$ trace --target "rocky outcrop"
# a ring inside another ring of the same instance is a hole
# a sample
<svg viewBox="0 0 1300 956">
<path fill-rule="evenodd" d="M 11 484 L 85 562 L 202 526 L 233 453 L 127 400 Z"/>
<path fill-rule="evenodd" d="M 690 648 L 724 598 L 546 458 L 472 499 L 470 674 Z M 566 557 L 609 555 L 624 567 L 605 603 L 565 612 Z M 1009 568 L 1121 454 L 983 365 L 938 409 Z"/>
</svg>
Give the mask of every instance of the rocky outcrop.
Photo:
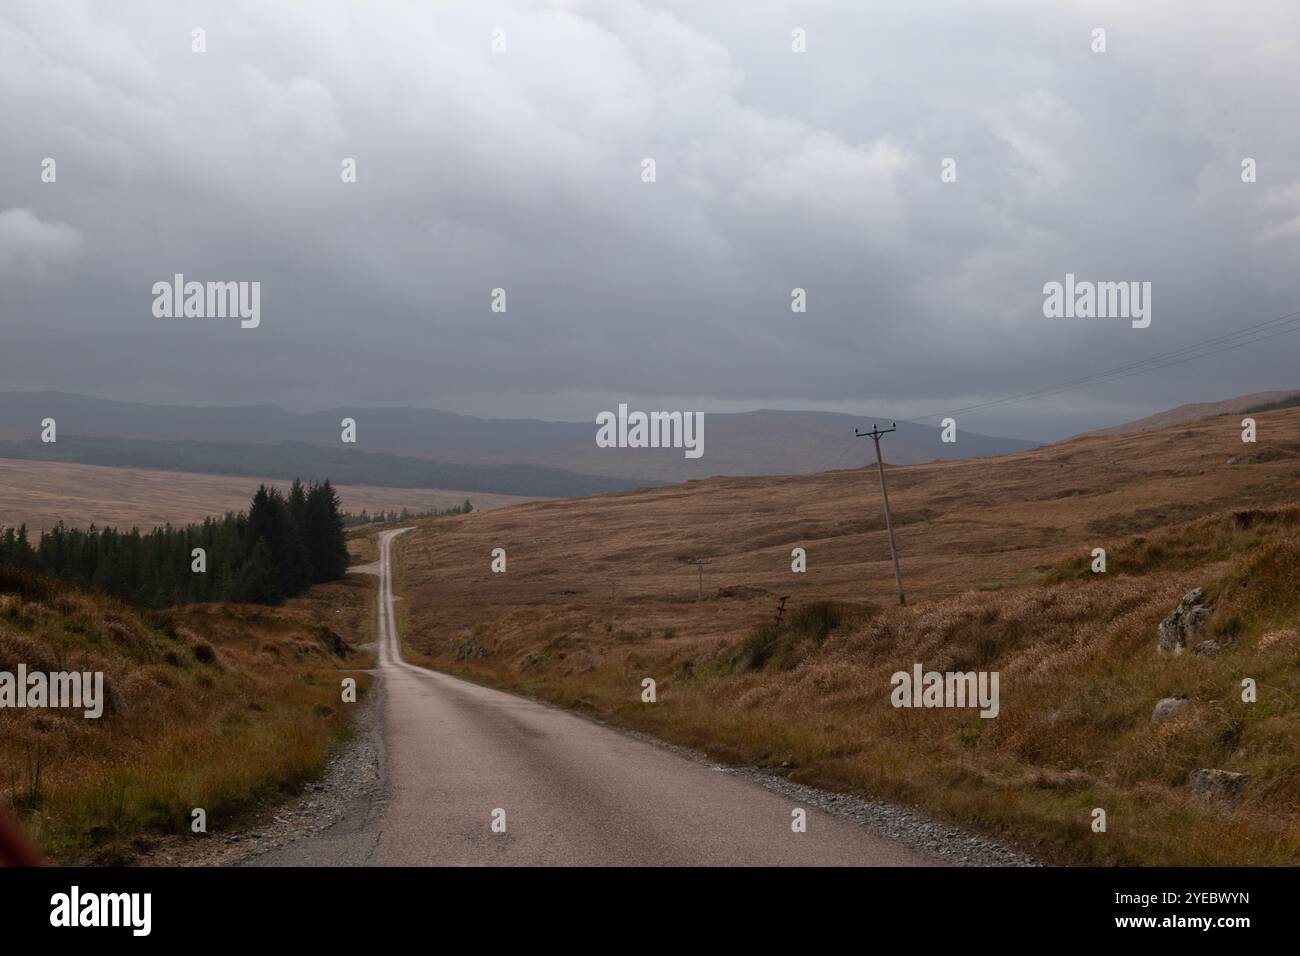
<svg viewBox="0 0 1300 956">
<path fill-rule="evenodd" d="M 1195 588 L 1186 593 L 1175 609 L 1159 624 L 1157 649 L 1160 654 L 1181 654 L 1186 648 L 1189 641 L 1199 636 L 1208 620 L 1210 612 L 1208 608 L 1199 603 L 1204 595 L 1203 589 Z"/>
</svg>

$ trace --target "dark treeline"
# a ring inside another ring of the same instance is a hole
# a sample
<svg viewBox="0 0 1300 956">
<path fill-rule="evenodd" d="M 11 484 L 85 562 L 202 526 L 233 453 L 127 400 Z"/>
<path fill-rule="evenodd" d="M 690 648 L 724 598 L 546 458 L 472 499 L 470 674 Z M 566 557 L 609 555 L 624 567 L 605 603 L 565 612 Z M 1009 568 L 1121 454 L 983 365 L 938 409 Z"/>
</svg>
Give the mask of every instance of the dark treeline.
<svg viewBox="0 0 1300 956">
<path fill-rule="evenodd" d="M 414 511 L 404 508 L 399 512 L 393 510 L 376 512 L 373 516 L 364 510 L 358 514 L 347 512 L 343 515 L 344 526 L 349 528 L 367 524 L 380 523 L 390 523 L 420 518 L 467 514 L 474 510 L 471 502 L 467 499 L 460 505 L 444 509 L 433 509 Z"/>
<path fill-rule="evenodd" d="M 159 607 L 192 602 L 227 601 L 273 604 L 306 591 L 312 584 L 339 579 L 346 573 L 348 559 L 340 501 L 329 482 L 306 485 L 295 479 L 287 496 L 274 487 L 260 486 L 248 511 L 181 527 L 164 526 L 148 532 L 65 528 L 62 523 L 42 534 L 34 546 L 29 542 L 26 527 L 5 529 L 0 536 L 0 566 L 9 565 L 58 577 L 140 605 Z M 196 571 L 195 548 L 204 550 L 205 571 Z"/>
</svg>

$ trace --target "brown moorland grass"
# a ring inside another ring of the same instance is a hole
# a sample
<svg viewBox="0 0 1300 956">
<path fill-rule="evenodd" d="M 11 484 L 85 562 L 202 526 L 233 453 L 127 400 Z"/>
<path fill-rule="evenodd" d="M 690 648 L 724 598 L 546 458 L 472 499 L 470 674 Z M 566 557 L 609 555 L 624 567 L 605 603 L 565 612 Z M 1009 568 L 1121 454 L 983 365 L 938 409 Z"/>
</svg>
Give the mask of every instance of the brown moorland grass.
<svg viewBox="0 0 1300 956">
<path fill-rule="evenodd" d="M 782 768 L 802 782 L 916 804 L 1053 860 L 1099 864 L 1297 864 L 1300 850 L 1300 408 L 1258 414 L 1260 442 L 1243 446 L 1235 415 L 1135 435 L 1091 436 L 1008 457 L 890 468 L 890 484 L 909 606 L 897 607 L 874 472 L 856 470 L 793 478 L 722 478 L 599 498 L 536 503 L 483 514 L 424 522 L 397 543 L 405 638 L 411 651 L 433 666 L 534 695 L 737 762 Z M 974 710 L 893 708 L 890 676 L 919 662 L 928 670 L 998 670 L 1002 712 L 984 720 Z M 1200 586 L 1212 611 L 1205 635 L 1223 645 L 1219 657 L 1156 655 L 1156 628 L 1187 590 Z M 1201 803 L 1190 794 L 1186 778 L 1200 767 L 1249 773 L 1249 784 L 1235 806 Z M 1160 698 L 1182 695 L 1191 705 L 1173 720 L 1153 723 L 1151 710 Z M 789 571 L 793 547 L 807 548 L 807 574 Z M 508 572 L 491 574 L 490 551 L 506 548 Z M 698 601 L 695 557 L 707 558 L 704 599 Z M 1107 548 L 1107 574 L 1089 570 L 1095 547 Z M 657 703 L 640 702 L 645 677 L 657 680 Z M 1097 806 L 1108 811 L 1107 832 L 1090 829 Z M 1257 683 L 1258 702 L 1241 700 L 1246 677 Z M 775 613 L 781 595 L 791 598 L 779 625 Z"/>
<path fill-rule="evenodd" d="M 14 671 L 21 662 L 31 671 L 103 671 L 108 704 L 102 718 L 86 720 L 79 711 L 0 709 L 0 800 L 14 809 L 32 838 L 55 863 L 131 863 L 152 833 L 191 833 L 191 810 L 206 810 L 208 834 L 217 833 L 264 800 L 291 793 L 320 772 L 328 755 L 349 733 L 349 705 L 341 703 L 341 679 L 354 676 L 361 696 L 369 686 L 370 654 L 353 645 L 373 639 L 374 581 L 362 575 L 319 587 L 284 606 L 196 605 L 161 611 L 146 611 L 47 579 L 0 571 L 0 670 Z"/>
<path fill-rule="evenodd" d="M 24 523 L 34 532 L 62 521 L 69 526 L 107 525 L 128 529 L 138 525 L 142 530 L 169 523 L 176 525 L 201 521 L 205 516 L 244 511 L 260 483 L 285 488 L 292 482 L 281 479 L 264 479 L 0 458 L 0 526 L 17 526 Z M 354 513 L 387 511 L 445 509 L 462 504 L 468 498 L 479 511 L 530 500 L 522 497 L 447 490 L 351 485 L 337 485 L 344 510 Z"/>
</svg>

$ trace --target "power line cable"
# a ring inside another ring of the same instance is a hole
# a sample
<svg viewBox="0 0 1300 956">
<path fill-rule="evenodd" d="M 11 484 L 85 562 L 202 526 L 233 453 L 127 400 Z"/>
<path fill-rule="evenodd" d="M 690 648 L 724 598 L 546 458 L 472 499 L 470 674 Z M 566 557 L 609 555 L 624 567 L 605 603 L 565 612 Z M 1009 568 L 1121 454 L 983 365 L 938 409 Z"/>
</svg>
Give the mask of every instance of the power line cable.
<svg viewBox="0 0 1300 956">
<path fill-rule="evenodd" d="M 1154 355 L 1144 359 L 1053 385 L 964 407 L 918 416 L 907 421 L 921 423 L 928 419 L 988 408 L 1008 405 L 1101 384 L 1209 356 L 1300 330 L 1300 325 L 1292 325 L 1300 320 L 1300 310 L 1197 343 Z M 1257 334 L 1279 325 L 1292 326 L 1265 336 Z M 1248 338 L 1222 348 L 1211 348 L 1216 345 L 1232 342 L 1243 337 Z"/>
</svg>

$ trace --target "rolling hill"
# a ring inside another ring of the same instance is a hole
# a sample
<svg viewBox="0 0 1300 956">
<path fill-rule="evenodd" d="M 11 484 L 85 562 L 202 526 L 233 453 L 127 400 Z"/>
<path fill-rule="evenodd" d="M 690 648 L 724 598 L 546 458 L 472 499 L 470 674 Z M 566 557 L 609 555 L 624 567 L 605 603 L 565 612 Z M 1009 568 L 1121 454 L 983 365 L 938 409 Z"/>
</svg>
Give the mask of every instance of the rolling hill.
<svg viewBox="0 0 1300 956">
<path fill-rule="evenodd" d="M 758 764 L 799 781 L 927 807 L 1050 859 L 1101 863 L 1300 863 L 1300 783 L 1293 756 L 1300 702 L 1300 407 L 1259 414 L 1259 443 L 1243 446 L 1236 421 L 1215 418 L 1141 433 L 1085 437 L 1005 457 L 889 468 L 889 479 L 908 607 L 897 606 L 878 486 L 869 469 L 773 478 L 721 478 L 584 500 L 536 502 L 480 515 L 424 521 L 398 542 L 406 598 L 400 608 L 412 653 L 434 666 L 534 695 L 743 764 Z M 899 710 L 890 706 L 890 675 L 918 664 L 934 670 L 995 670 L 1001 673 L 1001 712 L 991 721 L 966 710 Z M 1215 653 L 1159 656 L 1156 629 L 1188 591 L 1200 587 L 1210 612 L 1203 635 Z M 1188 781 L 1205 769 L 1248 774 L 1241 799 L 1230 807 L 1198 796 Z M 1158 701 L 1182 697 L 1188 704 L 1176 720 L 1153 721 Z M 1090 828 L 1092 808 L 1106 808 L 1111 823 L 1103 840 Z M 491 573 L 489 553 L 499 546 L 509 555 L 506 574 Z M 1240 696 L 1246 676 L 1266 690 L 1251 704 Z M 791 572 L 796 547 L 807 549 L 807 573 Z M 1106 573 L 1090 572 L 1096 547 L 1108 552 Z M 657 681 L 657 703 L 641 701 L 645 678 Z M 702 600 L 695 558 L 705 559 Z"/>
<path fill-rule="evenodd" d="M 525 419 L 489 419 L 417 408 L 339 408 L 308 414 L 291 413 L 276 406 L 204 407 L 152 405 L 110 401 L 58 392 L 0 392 L 0 438 L 18 442 L 36 439 L 42 418 L 55 417 L 61 436 L 133 439 L 204 446 L 204 458 L 218 458 L 224 473 L 259 454 L 248 445 L 287 446 L 302 455 L 301 445 L 360 454 L 381 453 L 436 462 L 444 466 L 529 466 L 622 480 L 624 489 L 654 481 L 677 481 L 720 475 L 812 473 L 862 464 L 871 450 L 853 436 L 854 427 L 870 428 L 873 419 L 834 413 L 772 410 L 706 415 L 705 452 L 701 459 L 686 459 L 680 449 L 624 449 L 596 447 L 595 408 L 590 422 L 553 422 Z M 938 428 L 901 422 L 888 447 L 889 461 L 904 463 L 1005 454 L 1033 447 L 1035 443 L 959 431 L 957 443 L 942 443 Z M 478 473 L 495 484 L 466 485 L 467 475 L 440 476 L 441 486 L 537 496 L 593 494 L 617 489 L 612 482 L 582 484 L 578 478 L 566 477 L 562 492 L 542 488 L 544 477 L 527 473 Z M 415 465 L 353 456 L 369 470 L 334 480 L 387 485 L 389 474 Z M 357 445 L 343 450 L 340 444 L 340 422 L 345 416 L 357 420 Z M 175 461 L 184 462 L 194 450 L 187 446 L 167 452 Z M 160 468 L 173 465 L 115 460 L 111 463 Z"/>
<path fill-rule="evenodd" d="M 285 481 L 265 476 L 224 476 L 0 458 L 0 528 L 25 524 L 35 533 L 61 522 L 71 527 L 104 526 L 147 529 L 165 524 L 182 525 L 246 508 L 259 483 L 287 485 Z M 479 511 L 530 500 L 518 497 L 438 489 L 391 488 L 346 484 L 336 486 L 344 510 L 353 514 L 409 510 L 414 513 L 449 509 L 469 499 Z"/>
<path fill-rule="evenodd" d="M 1222 415 L 1239 414 L 1290 406 L 1300 403 L 1300 390 L 1276 390 L 1239 396 L 1234 398 L 1213 402 L 1187 404 L 1157 413 L 1138 420 L 1085 433 L 1091 435 L 1113 435 L 1144 431 L 1197 421 L 1205 418 Z"/>
<path fill-rule="evenodd" d="M 324 447 L 295 442 L 266 445 L 81 436 L 61 434 L 56 442 L 45 443 L 38 440 L 0 441 L 0 459 L 69 463 L 217 475 L 260 476 L 287 482 L 296 477 L 347 484 L 409 489 L 462 489 L 468 493 L 532 497 L 561 497 L 607 493 L 655 483 L 583 474 L 560 469 L 524 464 L 460 465 L 392 454 L 360 451 L 346 446 Z"/>
</svg>

